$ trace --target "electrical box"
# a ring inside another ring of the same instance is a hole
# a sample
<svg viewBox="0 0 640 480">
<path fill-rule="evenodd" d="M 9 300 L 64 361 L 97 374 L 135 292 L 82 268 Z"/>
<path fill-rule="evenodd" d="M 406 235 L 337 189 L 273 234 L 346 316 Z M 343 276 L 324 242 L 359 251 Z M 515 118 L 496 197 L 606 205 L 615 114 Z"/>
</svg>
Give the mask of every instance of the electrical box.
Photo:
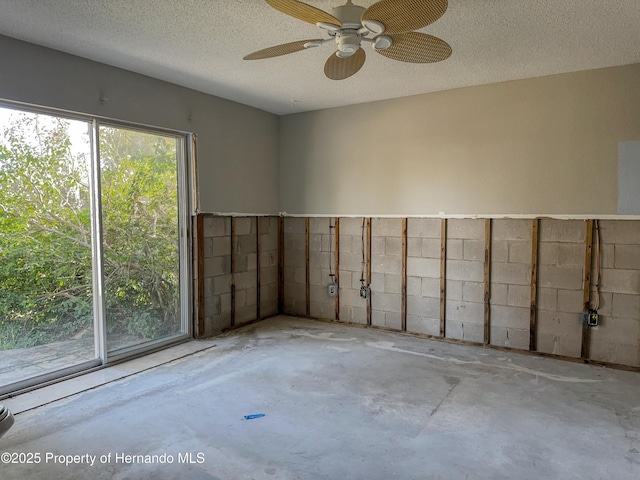
<svg viewBox="0 0 640 480">
<path fill-rule="evenodd" d="M 333 298 L 337 296 L 338 291 L 338 287 L 337 284 L 333 283 L 329 283 L 327 289 L 328 287 L 328 295 Z"/>
<path fill-rule="evenodd" d="M 364 299 L 369 298 L 370 294 L 370 290 L 369 287 L 363 285 L 360 289 L 360 297 Z"/>
<path fill-rule="evenodd" d="M 590 326 L 598 326 L 599 322 L 599 315 L 597 311 L 597 310 L 590 309 L 586 314 L 587 325 Z"/>
</svg>

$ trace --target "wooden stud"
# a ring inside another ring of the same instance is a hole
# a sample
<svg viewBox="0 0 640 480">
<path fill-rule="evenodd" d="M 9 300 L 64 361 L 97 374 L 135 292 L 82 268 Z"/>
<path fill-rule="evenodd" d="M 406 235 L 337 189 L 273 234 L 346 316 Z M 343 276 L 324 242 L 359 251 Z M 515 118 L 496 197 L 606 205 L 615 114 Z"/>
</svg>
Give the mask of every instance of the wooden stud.
<svg viewBox="0 0 640 480">
<path fill-rule="evenodd" d="M 306 216 L 305 221 L 305 277 L 306 299 L 306 315 L 310 317 L 310 281 L 309 277 L 310 267 L 310 218 Z"/>
<path fill-rule="evenodd" d="M 196 313 L 195 338 L 203 338 L 205 335 L 205 328 L 204 275 L 204 219 L 202 214 L 196 214 L 193 218 L 194 228 L 193 226 L 195 242 L 196 286 L 195 292 L 196 296 L 195 302 L 196 308 Z"/>
<path fill-rule="evenodd" d="M 261 253 L 261 221 L 263 217 L 255 216 L 256 226 L 256 293 L 256 319 L 259 320 L 261 319 L 261 263 L 260 259 Z"/>
<path fill-rule="evenodd" d="M 284 261 L 285 257 L 284 244 L 284 217 L 280 216 L 278 219 L 278 314 L 284 314 Z"/>
<path fill-rule="evenodd" d="M 530 307 L 530 327 L 529 350 L 532 351 L 536 351 L 537 321 L 537 285 L 538 263 L 538 245 L 539 219 L 535 218 L 532 222 L 532 249 L 531 272 L 531 284 Z"/>
<path fill-rule="evenodd" d="M 370 288 L 372 276 L 371 268 L 372 238 L 372 221 L 371 217 L 366 219 L 366 253 L 365 257 L 366 271 L 366 284 L 368 288 Z M 372 310 L 371 297 L 370 293 L 366 301 L 367 315 L 367 325 L 372 326 Z"/>
<path fill-rule="evenodd" d="M 446 292 L 446 250 L 447 228 L 447 219 L 443 218 L 441 221 L 441 235 L 440 258 L 440 337 L 443 338 L 446 336 L 446 298 L 445 300 Z"/>
<path fill-rule="evenodd" d="M 594 226 L 594 220 L 587 220 L 586 225 L 585 254 L 585 259 L 583 281 L 583 311 L 587 312 L 591 309 L 590 300 L 591 278 L 592 253 Z M 589 359 L 590 341 L 590 328 L 585 318 L 582 327 L 582 333 L 581 356 L 582 359 Z"/>
<path fill-rule="evenodd" d="M 334 267 L 335 267 L 334 274 L 335 272 L 335 282 L 338 286 L 338 290 L 337 294 L 335 298 L 335 318 L 338 322 L 340 319 L 340 286 L 339 269 L 340 261 L 339 263 L 340 251 L 340 232 L 339 228 L 340 220 L 337 216 L 334 220 L 335 249 Z"/>
<path fill-rule="evenodd" d="M 485 240 L 484 263 L 484 344 L 486 345 L 490 344 L 490 290 L 491 286 L 490 282 L 491 260 L 491 233 L 492 223 L 491 219 L 485 219 Z"/>
<path fill-rule="evenodd" d="M 401 292 L 402 296 L 401 315 L 401 330 L 406 332 L 407 328 L 407 229 L 408 219 L 403 217 L 402 222 L 402 265 Z"/>
<path fill-rule="evenodd" d="M 235 251 L 235 217 L 230 217 L 231 227 L 231 248 L 230 252 L 231 256 L 230 258 L 231 268 L 231 304 L 230 323 L 231 327 L 235 325 L 235 315 L 236 311 L 235 298 L 235 262 L 236 258 Z"/>
</svg>

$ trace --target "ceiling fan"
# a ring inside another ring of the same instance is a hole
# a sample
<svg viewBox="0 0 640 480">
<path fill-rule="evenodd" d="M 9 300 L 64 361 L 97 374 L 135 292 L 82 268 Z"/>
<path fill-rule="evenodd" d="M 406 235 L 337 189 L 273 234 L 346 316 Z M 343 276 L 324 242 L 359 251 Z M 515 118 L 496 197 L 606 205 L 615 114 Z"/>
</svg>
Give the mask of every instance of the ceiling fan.
<svg viewBox="0 0 640 480">
<path fill-rule="evenodd" d="M 439 38 L 414 31 L 435 22 L 446 12 L 449 0 L 381 0 L 367 8 L 355 5 L 350 0 L 344 5 L 334 8 L 329 13 L 297 0 L 265 0 L 271 7 L 295 18 L 316 25 L 327 32 L 329 39 L 308 39 L 275 46 L 260 50 L 245 56 L 243 60 L 254 60 L 276 57 L 334 42 L 338 50 L 328 58 L 324 67 L 324 73 L 329 79 L 336 80 L 345 79 L 357 73 L 364 64 L 366 56 L 362 47 L 362 43 L 370 43 L 376 52 L 388 58 L 405 62 L 418 63 L 432 63 L 447 59 L 453 53 L 450 45 Z"/>
</svg>

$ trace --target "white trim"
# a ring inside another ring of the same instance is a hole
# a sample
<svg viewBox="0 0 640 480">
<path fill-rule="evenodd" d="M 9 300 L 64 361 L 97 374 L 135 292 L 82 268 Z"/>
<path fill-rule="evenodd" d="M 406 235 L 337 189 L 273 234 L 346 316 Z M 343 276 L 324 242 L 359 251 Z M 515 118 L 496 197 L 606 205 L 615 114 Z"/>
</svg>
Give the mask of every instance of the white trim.
<svg viewBox="0 0 640 480">
<path fill-rule="evenodd" d="M 528 219 L 543 218 L 569 220 L 640 220 L 640 215 L 590 214 L 444 214 L 432 215 L 408 214 L 404 215 L 396 214 L 289 214 L 286 212 L 280 212 L 271 214 L 255 213 L 219 212 L 197 212 L 203 214 L 224 217 L 265 217 L 314 218 L 397 218 L 408 218 L 463 219 Z"/>
<path fill-rule="evenodd" d="M 106 319 L 104 293 L 104 260 L 102 240 L 103 236 L 102 213 L 102 203 L 99 129 L 100 125 L 97 120 L 93 119 L 90 132 L 91 148 L 90 175 L 89 187 L 91 191 L 91 228 L 92 250 L 92 276 L 94 331 L 96 355 L 104 365 L 107 361 L 106 334 Z"/>
</svg>

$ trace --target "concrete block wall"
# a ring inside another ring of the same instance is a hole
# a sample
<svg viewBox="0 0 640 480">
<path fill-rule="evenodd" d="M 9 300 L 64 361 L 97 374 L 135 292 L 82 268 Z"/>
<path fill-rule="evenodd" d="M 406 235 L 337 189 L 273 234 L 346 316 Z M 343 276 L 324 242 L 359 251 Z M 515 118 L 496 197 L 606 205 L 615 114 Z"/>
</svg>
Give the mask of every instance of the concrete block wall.
<svg viewBox="0 0 640 480">
<path fill-rule="evenodd" d="M 601 244 L 601 259 L 600 302 L 599 308 L 600 326 L 590 328 L 590 358 L 602 361 L 634 366 L 640 366 L 640 221 L 615 221 L 601 220 L 599 224 Z M 592 265 L 591 307 L 596 306 L 596 258 L 594 254 Z M 594 233 L 594 249 L 597 237 Z"/>
<path fill-rule="evenodd" d="M 336 302 L 335 298 L 329 297 L 327 287 L 331 280 L 330 273 L 334 273 L 335 241 L 333 228 L 334 218 L 309 218 L 309 273 L 310 295 L 310 315 L 316 318 L 335 319 Z"/>
<path fill-rule="evenodd" d="M 329 228 L 336 218 L 309 218 L 308 245 L 305 218 L 284 217 L 283 222 L 284 254 L 284 312 L 349 322 L 401 330 L 406 315 L 406 331 L 440 337 L 441 305 L 443 300 L 446 338 L 484 344 L 485 321 L 488 325 L 490 345 L 526 351 L 530 346 L 531 304 L 535 306 L 536 329 L 533 337 L 535 350 L 542 354 L 579 358 L 586 352 L 585 361 L 640 367 L 640 220 L 601 220 L 602 277 L 600 283 L 600 304 L 601 326 L 589 329 L 583 341 L 584 274 L 588 220 L 530 219 L 491 219 L 490 224 L 490 262 L 485 265 L 487 219 L 446 219 L 445 298 L 440 298 L 441 265 L 440 250 L 442 219 L 407 218 L 406 263 L 403 269 L 403 220 L 399 218 L 339 218 L 339 302 L 336 316 L 335 299 L 328 296 L 329 268 L 336 240 Z M 223 260 L 215 259 L 212 251 L 207 251 L 206 288 L 212 298 L 207 300 L 207 321 L 212 324 L 214 311 L 221 320 L 229 317 L 224 300 L 229 282 Z M 365 259 L 369 258 L 371 296 L 369 301 L 359 297 L 363 266 L 363 222 Z M 267 268 L 276 276 L 277 220 L 271 219 L 271 262 Z M 208 225 L 209 239 L 227 235 L 223 221 L 217 230 Z M 533 259 L 537 262 L 535 290 L 531 286 Z M 594 269 L 591 294 L 593 306 L 596 280 Z M 366 221 L 371 221 L 371 242 L 367 237 Z M 272 276 L 272 309 L 275 302 L 275 284 Z M 537 227 L 537 243 L 534 247 L 534 223 Z M 309 270 L 306 266 L 306 248 L 309 252 Z M 596 256 L 594 237 L 594 268 Z M 486 306 L 485 291 L 489 293 Z"/>
<path fill-rule="evenodd" d="M 446 337 L 477 342 L 484 342 L 484 275 L 485 221 L 478 219 L 449 219 L 447 227 L 446 259 Z"/>
<path fill-rule="evenodd" d="M 260 300 L 260 316 L 265 317 L 274 315 L 278 313 L 278 217 L 257 217 L 260 224 Z"/>
<path fill-rule="evenodd" d="M 234 217 L 233 221 L 234 225 L 234 234 L 233 238 L 234 258 L 233 284 L 235 285 L 235 316 L 234 320 L 236 324 L 254 320 L 257 316 L 257 217 Z"/>
<path fill-rule="evenodd" d="M 306 315 L 306 223 L 305 218 L 284 217 L 284 313 Z"/>
<path fill-rule="evenodd" d="M 537 307 L 537 351 L 573 357 L 581 357 L 583 313 L 583 281 L 586 247 L 586 221 L 575 220 L 541 219 L 539 225 Z"/>
<path fill-rule="evenodd" d="M 436 336 L 440 335 L 440 267 L 441 245 L 441 219 L 431 219 L 409 218 L 407 222 L 407 318 L 406 323 L 408 331 Z"/>
<path fill-rule="evenodd" d="M 491 259 L 490 282 L 490 343 L 494 345 L 529 350 L 530 336 L 531 276 L 533 221 L 526 219 L 493 219 L 491 226 Z"/>
<path fill-rule="evenodd" d="M 371 227 L 371 325 L 400 330 L 402 323 L 401 313 L 402 301 L 402 219 L 394 218 L 373 218 Z"/>
<path fill-rule="evenodd" d="M 355 218 L 339 218 L 339 225 L 339 281 L 340 285 L 339 294 L 339 316 L 341 321 L 362 324 L 367 324 L 367 300 L 360 297 L 360 292 L 363 265 L 362 264 L 363 223 L 365 219 L 361 217 Z M 365 228 L 364 236 L 365 252 L 368 248 L 368 241 Z"/>
<path fill-rule="evenodd" d="M 214 335 L 231 325 L 231 287 L 232 283 L 231 266 L 231 217 L 217 217 L 208 215 L 203 218 L 203 269 L 204 297 L 202 301 L 204 305 L 204 336 Z"/>
<path fill-rule="evenodd" d="M 201 336 L 208 336 L 216 334 L 229 327 L 273 315 L 278 314 L 278 217 L 235 217 L 204 214 L 202 218 L 202 230 L 194 243 L 202 242 L 202 259 L 194 258 L 194 290 L 197 299 L 196 312 L 198 321 L 202 321 L 202 329 L 198 329 L 197 334 Z M 258 311 L 258 221 L 261 229 L 260 247 L 260 311 Z M 202 282 L 202 298 L 197 298 L 199 282 Z M 203 262 L 199 269 L 198 261 Z"/>
</svg>

